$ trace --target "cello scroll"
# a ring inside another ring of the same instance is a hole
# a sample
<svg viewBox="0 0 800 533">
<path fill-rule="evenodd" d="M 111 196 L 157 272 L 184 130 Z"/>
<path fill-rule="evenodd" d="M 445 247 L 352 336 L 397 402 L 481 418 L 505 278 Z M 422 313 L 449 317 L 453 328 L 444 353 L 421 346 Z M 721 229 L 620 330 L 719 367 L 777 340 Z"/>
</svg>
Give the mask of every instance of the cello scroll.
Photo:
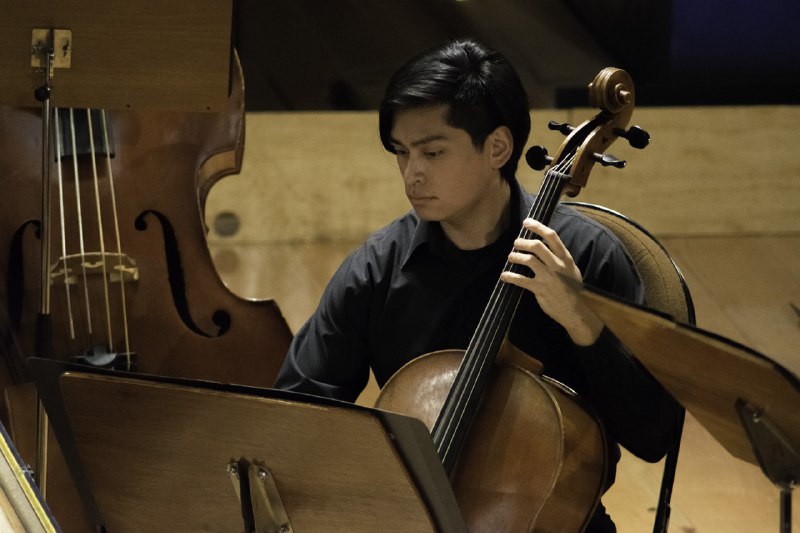
<svg viewBox="0 0 800 533">
<path fill-rule="evenodd" d="M 649 144 L 650 137 L 646 131 L 637 126 L 626 129 L 632 115 L 635 103 L 635 94 L 632 79 L 626 71 L 608 66 L 600 72 L 588 86 L 589 102 L 592 106 L 600 109 L 599 113 L 577 127 L 551 122 L 548 128 L 564 133 L 567 137 L 554 157 L 547 156 L 547 150 L 540 146 L 535 146 L 529 149 L 526 155 L 527 162 L 534 170 L 541 170 L 549 164 L 554 171 L 569 177 L 563 193 L 569 196 L 576 197 L 582 187 L 586 186 L 592 167 L 596 163 L 606 166 L 625 167 L 625 162 L 605 153 L 609 146 L 619 137 L 626 138 L 632 147 L 642 149 Z"/>
</svg>

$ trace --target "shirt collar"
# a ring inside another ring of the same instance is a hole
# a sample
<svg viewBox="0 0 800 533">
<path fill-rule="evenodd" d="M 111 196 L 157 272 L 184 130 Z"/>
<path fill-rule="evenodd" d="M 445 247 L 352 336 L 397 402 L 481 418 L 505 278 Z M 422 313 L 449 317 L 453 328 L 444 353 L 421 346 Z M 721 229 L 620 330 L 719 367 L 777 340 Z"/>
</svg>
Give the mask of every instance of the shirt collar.
<svg viewBox="0 0 800 533">
<path fill-rule="evenodd" d="M 423 221 L 414 215 L 418 222 L 413 235 L 410 245 L 402 262 L 401 269 L 406 265 L 422 246 L 426 246 L 433 254 L 441 256 L 449 244 L 439 222 Z M 510 194 L 511 220 L 516 222 L 516 229 L 520 228 L 532 205 L 532 200 L 516 179 L 512 178 L 510 182 Z"/>
</svg>

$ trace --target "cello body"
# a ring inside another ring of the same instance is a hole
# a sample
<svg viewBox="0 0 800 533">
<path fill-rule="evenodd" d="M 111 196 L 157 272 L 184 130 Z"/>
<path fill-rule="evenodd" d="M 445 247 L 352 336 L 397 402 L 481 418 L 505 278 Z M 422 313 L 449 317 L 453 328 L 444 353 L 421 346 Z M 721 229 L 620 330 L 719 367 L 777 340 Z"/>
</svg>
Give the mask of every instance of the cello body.
<svg viewBox="0 0 800 533">
<path fill-rule="evenodd" d="M 571 390 L 555 381 L 539 375 L 531 365 L 534 361 L 506 342 L 502 350 L 501 362 L 495 363 L 481 406 L 451 478 L 453 490 L 470 532 L 520 531 L 555 532 L 582 531 L 591 517 L 604 488 L 606 469 L 606 440 L 600 423 Z M 424 355 L 405 365 L 386 383 L 377 400 L 376 407 L 418 418 L 431 430 L 446 399 L 464 355 L 461 350 L 447 350 Z"/>
</svg>

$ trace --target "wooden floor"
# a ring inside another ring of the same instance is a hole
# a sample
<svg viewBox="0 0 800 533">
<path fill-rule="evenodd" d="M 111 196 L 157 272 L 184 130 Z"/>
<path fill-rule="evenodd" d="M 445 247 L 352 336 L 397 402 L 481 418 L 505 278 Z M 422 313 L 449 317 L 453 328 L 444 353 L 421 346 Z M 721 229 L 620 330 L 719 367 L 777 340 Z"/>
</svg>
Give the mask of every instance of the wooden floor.
<svg viewBox="0 0 800 533">
<path fill-rule="evenodd" d="M 699 327 L 743 344 L 768 356 L 800 376 L 800 317 L 791 305 L 800 306 L 800 234 L 775 236 L 697 237 L 662 237 L 661 241 L 684 273 L 693 297 Z M 777 488 L 770 483 L 758 467 L 730 456 L 689 413 L 685 426 L 672 501 L 672 516 L 669 531 L 684 533 L 748 533 L 775 532 L 779 530 L 779 501 Z M 297 329 L 313 311 L 326 283 L 342 259 L 357 243 L 246 245 L 229 246 L 218 242 L 212 245 L 212 253 L 222 277 L 235 293 L 252 298 L 275 298 L 293 330 Z M 662 466 L 647 464 L 626 454 L 620 466 L 616 484 L 603 499 L 622 533 L 652 531 Z M 800 531 L 800 501 L 793 495 L 793 531 Z M 373 383 L 358 402 L 370 406 L 375 396 L 376 387 Z"/>
</svg>

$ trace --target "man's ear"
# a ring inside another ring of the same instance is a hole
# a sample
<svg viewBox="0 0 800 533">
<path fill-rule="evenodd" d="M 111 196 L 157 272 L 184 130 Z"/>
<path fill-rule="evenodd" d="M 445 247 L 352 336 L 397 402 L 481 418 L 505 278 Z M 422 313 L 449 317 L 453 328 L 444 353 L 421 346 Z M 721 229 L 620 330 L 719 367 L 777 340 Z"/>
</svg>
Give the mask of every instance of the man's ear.
<svg viewBox="0 0 800 533">
<path fill-rule="evenodd" d="M 493 167 L 499 169 L 510 159 L 513 149 L 513 136 L 510 130 L 507 126 L 500 126 L 487 136 L 487 142 L 490 156 Z"/>
</svg>

